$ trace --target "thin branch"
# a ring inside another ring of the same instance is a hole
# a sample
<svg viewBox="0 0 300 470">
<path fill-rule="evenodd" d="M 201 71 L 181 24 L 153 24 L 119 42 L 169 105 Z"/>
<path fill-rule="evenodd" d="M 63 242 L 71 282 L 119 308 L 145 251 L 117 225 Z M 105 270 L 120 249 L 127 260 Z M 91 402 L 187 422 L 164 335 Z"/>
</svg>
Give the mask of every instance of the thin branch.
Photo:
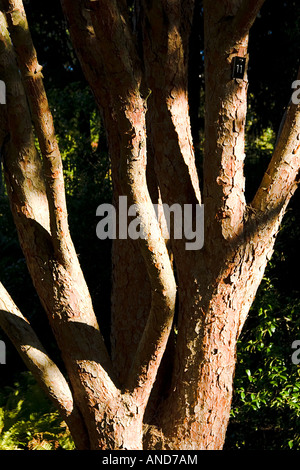
<svg viewBox="0 0 300 470">
<path fill-rule="evenodd" d="M 290 198 L 297 186 L 300 167 L 300 104 L 295 103 L 291 100 L 287 109 L 282 129 L 278 137 L 275 149 L 267 170 L 252 202 L 251 206 L 260 213 L 273 210 L 279 203 L 283 204 L 285 200 Z M 300 68 L 298 74 L 298 81 L 300 78 Z"/>
<path fill-rule="evenodd" d="M 265 1 L 266 0 L 243 0 L 243 1 L 234 20 L 234 23 L 232 29 L 234 31 L 241 37 L 245 36 L 251 28 L 259 12 Z"/>
<path fill-rule="evenodd" d="M 72 393 L 66 380 L 54 362 L 49 357 L 32 328 L 28 321 L 22 314 L 9 295 L 4 286 L 0 282 L 0 325 L 15 346 L 22 359 L 37 381 L 60 412 L 62 418 L 66 421 L 75 440 L 76 445 L 78 449 L 83 449 L 87 448 L 87 438 L 84 424 L 80 415 L 73 401 Z"/>
</svg>

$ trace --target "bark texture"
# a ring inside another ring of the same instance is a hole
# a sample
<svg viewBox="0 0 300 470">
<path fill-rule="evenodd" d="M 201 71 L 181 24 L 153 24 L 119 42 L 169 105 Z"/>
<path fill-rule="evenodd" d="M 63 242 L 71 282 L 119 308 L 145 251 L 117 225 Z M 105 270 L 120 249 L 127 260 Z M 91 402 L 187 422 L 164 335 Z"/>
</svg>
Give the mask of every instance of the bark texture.
<svg viewBox="0 0 300 470">
<path fill-rule="evenodd" d="M 245 201 L 244 148 L 247 101 L 247 74 L 241 79 L 232 78 L 232 65 L 235 55 L 249 60 L 247 51 L 249 31 L 264 0 L 204 1 L 205 65 L 205 147 L 202 182 L 198 178 L 190 124 L 188 85 L 189 41 L 195 0 L 137 0 L 131 18 L 124 0 L 61 0 L 72 42 L 103 118 L 110 153 L 115 205 L 118 211 L 119 196 L 127 196 L 128 206 L 134 205 L 144 237 L 137 240 L 123 239 L 114 241 L 111 346 L 111 355 L 106 349 L 96 318 L 89 292 L 69 232 L 62 163 L 42 76 L 21 0 L 1 0 L 0 5 L 0 77 L 7 85 L 7 107 L 0 109 L 0 142 L 8 194 L 20 241 L 34 285 L 46 312 L 66 366 L 68 382 L 49 358 L 26 320 L 0 283 L 0 324 L 15 344 L 24 360 L 59 408 L 80 449 L 219 449 L 223 447 L 230 411 L 236 355 L 236 343 L 273 250 L 277 232 L 288 203 L 297 186 L 300 163 L 300 107 L 291 102 L 269 167 L 252 202 Z M 205 208 L 205 243 L 202 250 L 186 251 L 185 240 L 172 236 L 167 244 L 162 229 L 164 218 L 157 220 L 153 206 L 157 201 L 181 207 L 203 203 Z M 40 154 L 35 146 L 34 132 L 38 138 Z"/>
</svg>

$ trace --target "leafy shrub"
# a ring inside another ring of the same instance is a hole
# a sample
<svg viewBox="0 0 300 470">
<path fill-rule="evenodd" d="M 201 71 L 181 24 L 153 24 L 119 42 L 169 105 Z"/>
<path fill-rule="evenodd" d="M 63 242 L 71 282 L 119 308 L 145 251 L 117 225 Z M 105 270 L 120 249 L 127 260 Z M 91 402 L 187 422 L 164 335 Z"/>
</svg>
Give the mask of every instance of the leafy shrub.
<svg viewBox="0 0 300 470">
<path fill-rule="evenodd" d="M 291 449 L 300 450 L 300 367 L 292 362 L 292 344 L 295 339 L 299 339 L 300 314 L 300 300 L 294 297 L 286 297 L 278 291 L 269 278 L 264 278 L 255 301 L 252 307 L 244 330 L 238 342 L 238 362 L 236 371 L 234 396 L 230 424 L 228 428 L 226 448 L 277 450 Z"/>
<path fill-rule="evenodd" d="M 19 379 L 12 387 L 5 387 L 0 393 L 0 450 L 70 450 L 74 449 L 74 444 L 68 429 L 65 423 L 53 406 L 48 400 L 36 382 L 32 375 L 28 372 L 22 372 Z"/>
</svg>

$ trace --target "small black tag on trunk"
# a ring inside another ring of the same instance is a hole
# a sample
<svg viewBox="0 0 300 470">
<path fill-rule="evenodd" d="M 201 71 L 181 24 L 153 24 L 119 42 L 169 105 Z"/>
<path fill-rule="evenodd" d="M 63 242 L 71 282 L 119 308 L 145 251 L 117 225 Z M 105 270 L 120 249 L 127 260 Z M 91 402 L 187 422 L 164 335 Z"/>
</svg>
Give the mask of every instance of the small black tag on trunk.
<svg viewBox="0 0 300 470">
<path fill-rule="evenodd" d="M 233 59 L 233 63 L 232 78 L 242 79 L 244 78 L 246 62 L 246 58 L 235 56 Z"/>
</svg>

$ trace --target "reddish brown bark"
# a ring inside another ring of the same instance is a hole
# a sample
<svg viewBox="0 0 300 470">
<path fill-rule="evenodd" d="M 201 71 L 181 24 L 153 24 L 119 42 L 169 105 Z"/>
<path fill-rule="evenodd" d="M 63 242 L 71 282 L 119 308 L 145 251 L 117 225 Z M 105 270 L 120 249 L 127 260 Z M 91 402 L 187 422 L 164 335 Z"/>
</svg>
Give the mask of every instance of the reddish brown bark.
<svg viewBox="0 0 300 470">
<path fill-rule="evenodd" d="M 87 2 L 61 0 L 69 25 L 71 38 L 87 80 L 92 89 L 106 126 L 116 204 L 120 195 L 128 196 L 128 205 L 135 204 L 140 221 L 148 237 L 138 240 L 115 240 L 113 252 L 114 281 L 112 303 L 112 353 L 110 357 L 105 347 L 68 229 L 61 160 L 36 54 L 30 36 L 21 0 L 8 0 L 3 3 L 9 23 L 11 45 L 2 8 L 0 44 L 0 69 L 8 87 L 7 115 L 0 115 L 4 128 L 0 135 L 3 147 L 7 187 L 19 237 L 35 287 L 47 313 L 64 360 L 71 385 L 74 408 L 80 410 L 78 447 L 94 449 L 137 449 L 146 448 L 179 449 L 222 449 L 230 412 L 237 340 L 273 249 L 277 231 L 289 200 L 296 188 L 300 159 L 299 151 L 300 117 L 299 105 L 290 104 L 284 126 L 268 169 L 252 203 L 247 206 L 244 194 L 244 138 L 247 101 L 247 74 L 241 79 L 232 79 L 232 61 L 236 55 L 248 59 L 247 50 L 249 30 L 263 1 L 241 0 L 204 2 L 205 62 L 205 136 L 204 173 L 200 191 L 189 119 L 188 74 L 188 46 L 194 1 L 174 0 L 136 1 L 136 30 L 131 29 L 125 2 L 97 0 Z M 171 237 L 170 246 L 166 244 L 152 207 L 158 196 L 167 204 L 197 204 L 203 201 L 205 208 L 205 246 L 200 252 L 185 250 L 185 241 Z M 9 313 L 17 312 L 15 305 L 6 303 L 6 313 L 0 316 L 0 324 L 7 327 Z M 156 384 L 155 404 L 156 412 L 144 414 Z M 40 145 L 44 168 L 34 144 L 31 116 Z M 65 413 L 68 407 L 58 386 L 55 395 Z M 168 362 L 168 376 L 161 366 L 164 357 Z M 175 297 L 178 301 L 178 315 L 174 326 Z M 15 61 L 15 52 L 23 78 L 23 87 Z M 30 335 L 32 331 L 28 328 L 17 334 Z"/>
</svg>

